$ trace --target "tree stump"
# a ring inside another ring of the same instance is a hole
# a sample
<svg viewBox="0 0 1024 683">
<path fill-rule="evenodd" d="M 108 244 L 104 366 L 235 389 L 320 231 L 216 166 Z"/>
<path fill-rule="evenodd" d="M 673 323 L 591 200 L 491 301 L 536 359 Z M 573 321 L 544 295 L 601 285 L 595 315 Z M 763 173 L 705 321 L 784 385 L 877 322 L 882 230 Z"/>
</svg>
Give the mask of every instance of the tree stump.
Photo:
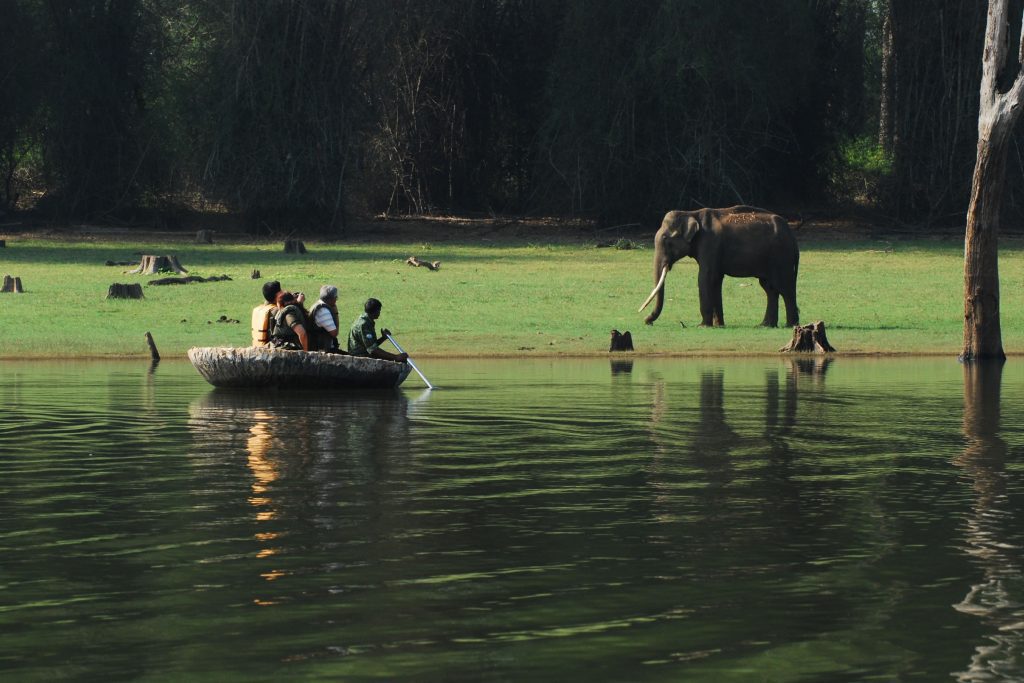
<svg viewBox="0 0 1024 683">
<path fill-rule="evenodd" d="M 195 244 L 213 244 L 213 237 L 214 231 L 210 230 L 200 230 L 196 232 Z"/>
<path fill-rule="evenodd" d="M 0 292 L 5 293 L 24 293 L 22 282 L 20 277 L 13 277 L 9 275 L 4 275 L 2 287 L 0 287 Z"/>
<path fill-rule="evenodd" d="M 433 271 L 439 270 L 440 265 L 440 261 L 429 262 L 413 256 L 410 256 L 406 261 L 407 264 L 417 267 L 425 267 Z"/>
<path fill-rule="evenodd" d="M 116 298 L 139 299 L 144 298 L 142 289 L 142 285 L 137 283 L 129 284 L 114 283 L 109 287 L 106 299 Z"/>
<path fill-rule="evenodd" d="M 177 256 L 173 255 L 156 256 L 154 255 L 143 255 L 140 265 L 136 268 L 127 272 L 127 274 L 155 274 L 162 271 L 172 271 L 178 273 L 187 273 L 188 271 L 182 267 L 178 260 Z"/>
<path fill-rule="evenodd" d="M 286 239 L 284 243 L 284 253 L 304 254 L 308 252 L 304 244 L 301 240 L 293 239 Z"/>
<path fill-rule="evenodd" d="M 252 273 L 251 274 L 251 279 L 259 279 L 261 278 L 261 274 L 259 269 L 253 269 Z"/>
<path fill-rule="evenodd" d="M 617 330 L 613 329 L 611 333 L 609 352 L 632 351 L 634 350 L 630 331 L 628 331 L 621 333 Z"/>
<path fill-rule="evenodd" d="M 148 330 L 145 334 L 145 337 L 150 350 L 151 356 L 151 360 L 155 363 L 160 362 L 160 356 L 151 333 Z"/>
<path fill-rule="evenodd" d="M 836 350 L 828 343 L 824 321 L 817 321 L 808 325 L 793 327 L 793 337 L 789 344 L 779 349 L 780 352 L 830 353 Z"/>
<path fill-rule="evenodd" d="M 1 239 L 0 240 L 0 248 L 4 248 L 6 247 L 6 243 L 5 240 Z"/>
</svg>

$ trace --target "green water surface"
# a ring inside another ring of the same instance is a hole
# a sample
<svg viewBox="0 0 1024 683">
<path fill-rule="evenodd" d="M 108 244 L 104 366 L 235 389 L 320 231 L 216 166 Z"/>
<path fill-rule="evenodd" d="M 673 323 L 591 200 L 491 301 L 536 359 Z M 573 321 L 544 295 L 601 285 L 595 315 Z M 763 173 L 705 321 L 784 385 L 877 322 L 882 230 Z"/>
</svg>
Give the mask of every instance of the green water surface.
<svg viewBox="0 0 1024 683">
<path fill-rule="evenodd" d="M 839 359 L 438 361 L 420 364 L 438 390 L 426 393 L 414 375 L 400 392 L 351 395 L 214 391 L 184 362 L 164 362 L 153 370 L 134 362 L 0 363 L 0 680 L 76 680 L 286 681 L 290 680 L 529 681 L 1018 681 L 1024 679 L 1024 419 L 1024 365 L 967 370 L 952 359 Z"/>
</svg>

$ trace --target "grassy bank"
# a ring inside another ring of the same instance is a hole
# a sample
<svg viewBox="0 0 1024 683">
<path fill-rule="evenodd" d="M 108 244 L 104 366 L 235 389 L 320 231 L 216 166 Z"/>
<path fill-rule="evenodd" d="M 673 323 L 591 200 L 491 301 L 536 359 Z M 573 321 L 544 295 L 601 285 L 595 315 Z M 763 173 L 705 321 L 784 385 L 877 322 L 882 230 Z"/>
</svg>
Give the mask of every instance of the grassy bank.
<svg viewBox="0 0 1024 683">
<path fill-rule="evenodd" d="M 97 356 L 147 356 L 144 332 L 151 331 L 163 357 L 181 356 L 190 345 L 249 345 L 249 310 L 259 301 L 261 281 L 278 278 L 286 288 L 315 295 L 323 282 L 339 285 L 343 328 L 360 312 L 363 300 L 374 295 L 385 303 L 382 321 L 415 356 L 597 354 L 606 352 L 610 329 L 631 330 L 638 353 L 695 354 L 773 353 L 791 337 L 788 329 L 768 330 L 756 327 L 763 314 L 764 296 L 755 280 L 726 278 L 724 296 L 727 329 L 699 329 L 695 262 L 679 262 L 669 277 L 665 310 L 657 325 L 646 327 L 636 309 L 652 287 L 651 249 L 597 248 L 587 241 L 457 240 L 433 243 L 407 239 L 398 243 L 308 243 L 309 255 L 284 255 L 280 242 L 194 245 L 187 238 L 163 235 L 153 239 L 102 237 L 74 241 L 17 237 L 0 251 L 0 272 L 22 277 L 25 294 L 0 294 L 0 357 Z M 957 353 L 962 327 L 962 244 L 958 239 L 890 241 L 824 239 L 802 232 L 799 299 L 803 321 L 826 320 L 833 345 L 842 353 Z M 1003 342 L 1008 353 L 1024 351 L 1024 242 L 1004 239 L 1001 262 Z M 128 267 L 104 266 L 105 260 L 139 262 L 139 254 L 176 254 L 192 275 L 230 275 L 232 281 L 163 286 L 145 285 L 154 276 L 124 275 Z M 143 282 L 144 300 L 105 300 L 110 283 Z M 409 255 L 443 262 L 437 273 L 404 264 Z M 253 268 L 261 269 L 262 280 L 249 279 Z M 223 316 L 241 323 L 214 322 Z"/>
</svg>

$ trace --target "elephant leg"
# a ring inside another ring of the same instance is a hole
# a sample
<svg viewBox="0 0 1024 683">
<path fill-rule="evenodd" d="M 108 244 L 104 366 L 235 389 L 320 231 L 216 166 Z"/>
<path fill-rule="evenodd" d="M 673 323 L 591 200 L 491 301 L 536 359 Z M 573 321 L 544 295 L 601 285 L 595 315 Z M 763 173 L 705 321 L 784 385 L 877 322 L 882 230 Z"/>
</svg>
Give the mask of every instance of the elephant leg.
<svg viewBox="0 0 1024 683">
<path fill-rule="evenodd" d="M 701 327 L 710 327 L 714 325 L 715 305 L 714 283 L 716 279 L 716 275 L 710 272 L 710 269 L 700 268 L 698 275 L 698 283 L 701 319 L 702 317 Z M 720 285 L 719 287 L 719 298 L 720 296 Z"/>
<path fill-rule="evenodd" d="M 778 307 L 779 291 L 772 286 L 766 278 L 759 278 L 759 282 L 766 295 L 767 301 L 765 314 L 761 326 L 774 328 L 778 326 Z"/>
<path fill-rule="evenodd" d="M 713 290 L 714 293 L 713 298 L 714 309 L 713 316 L 713 326 L 718 327 L 725 327 L 724 316 L 724 312 L 722 298 L 722 294 L 724 275 L 719 275 L 714 283 Z"/>
<path fill-rule="evenodd" d="M 795 326 L 799 325 L 799 311 L 796 298 L 795 285 L 791 290 L 782 294 L 786 310 L 787 326 Z"/>
</svg>

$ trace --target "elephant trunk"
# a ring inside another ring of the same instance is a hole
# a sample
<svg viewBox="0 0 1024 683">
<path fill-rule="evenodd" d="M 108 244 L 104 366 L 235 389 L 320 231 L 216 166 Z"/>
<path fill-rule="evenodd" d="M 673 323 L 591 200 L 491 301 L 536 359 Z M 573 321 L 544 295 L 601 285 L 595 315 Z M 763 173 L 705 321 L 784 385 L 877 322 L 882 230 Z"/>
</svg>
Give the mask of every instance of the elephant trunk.
<svg viewBox="0 0 1024 683">
<path fill-rule="evenodd" d="M 664 292 L 665 280 L 670 266 L 661 259 L 656 256 L 655 263 L 655 275 L 656 283 L 653 290 L 638 310 L 642 311 L 648 306 L 652 299 L 656 299 L 655 308 L 645 319 L 645 323 L 649 325 L 654 323 L 660 315 L 663 308 L 664 300 Z"/>
</svg>

